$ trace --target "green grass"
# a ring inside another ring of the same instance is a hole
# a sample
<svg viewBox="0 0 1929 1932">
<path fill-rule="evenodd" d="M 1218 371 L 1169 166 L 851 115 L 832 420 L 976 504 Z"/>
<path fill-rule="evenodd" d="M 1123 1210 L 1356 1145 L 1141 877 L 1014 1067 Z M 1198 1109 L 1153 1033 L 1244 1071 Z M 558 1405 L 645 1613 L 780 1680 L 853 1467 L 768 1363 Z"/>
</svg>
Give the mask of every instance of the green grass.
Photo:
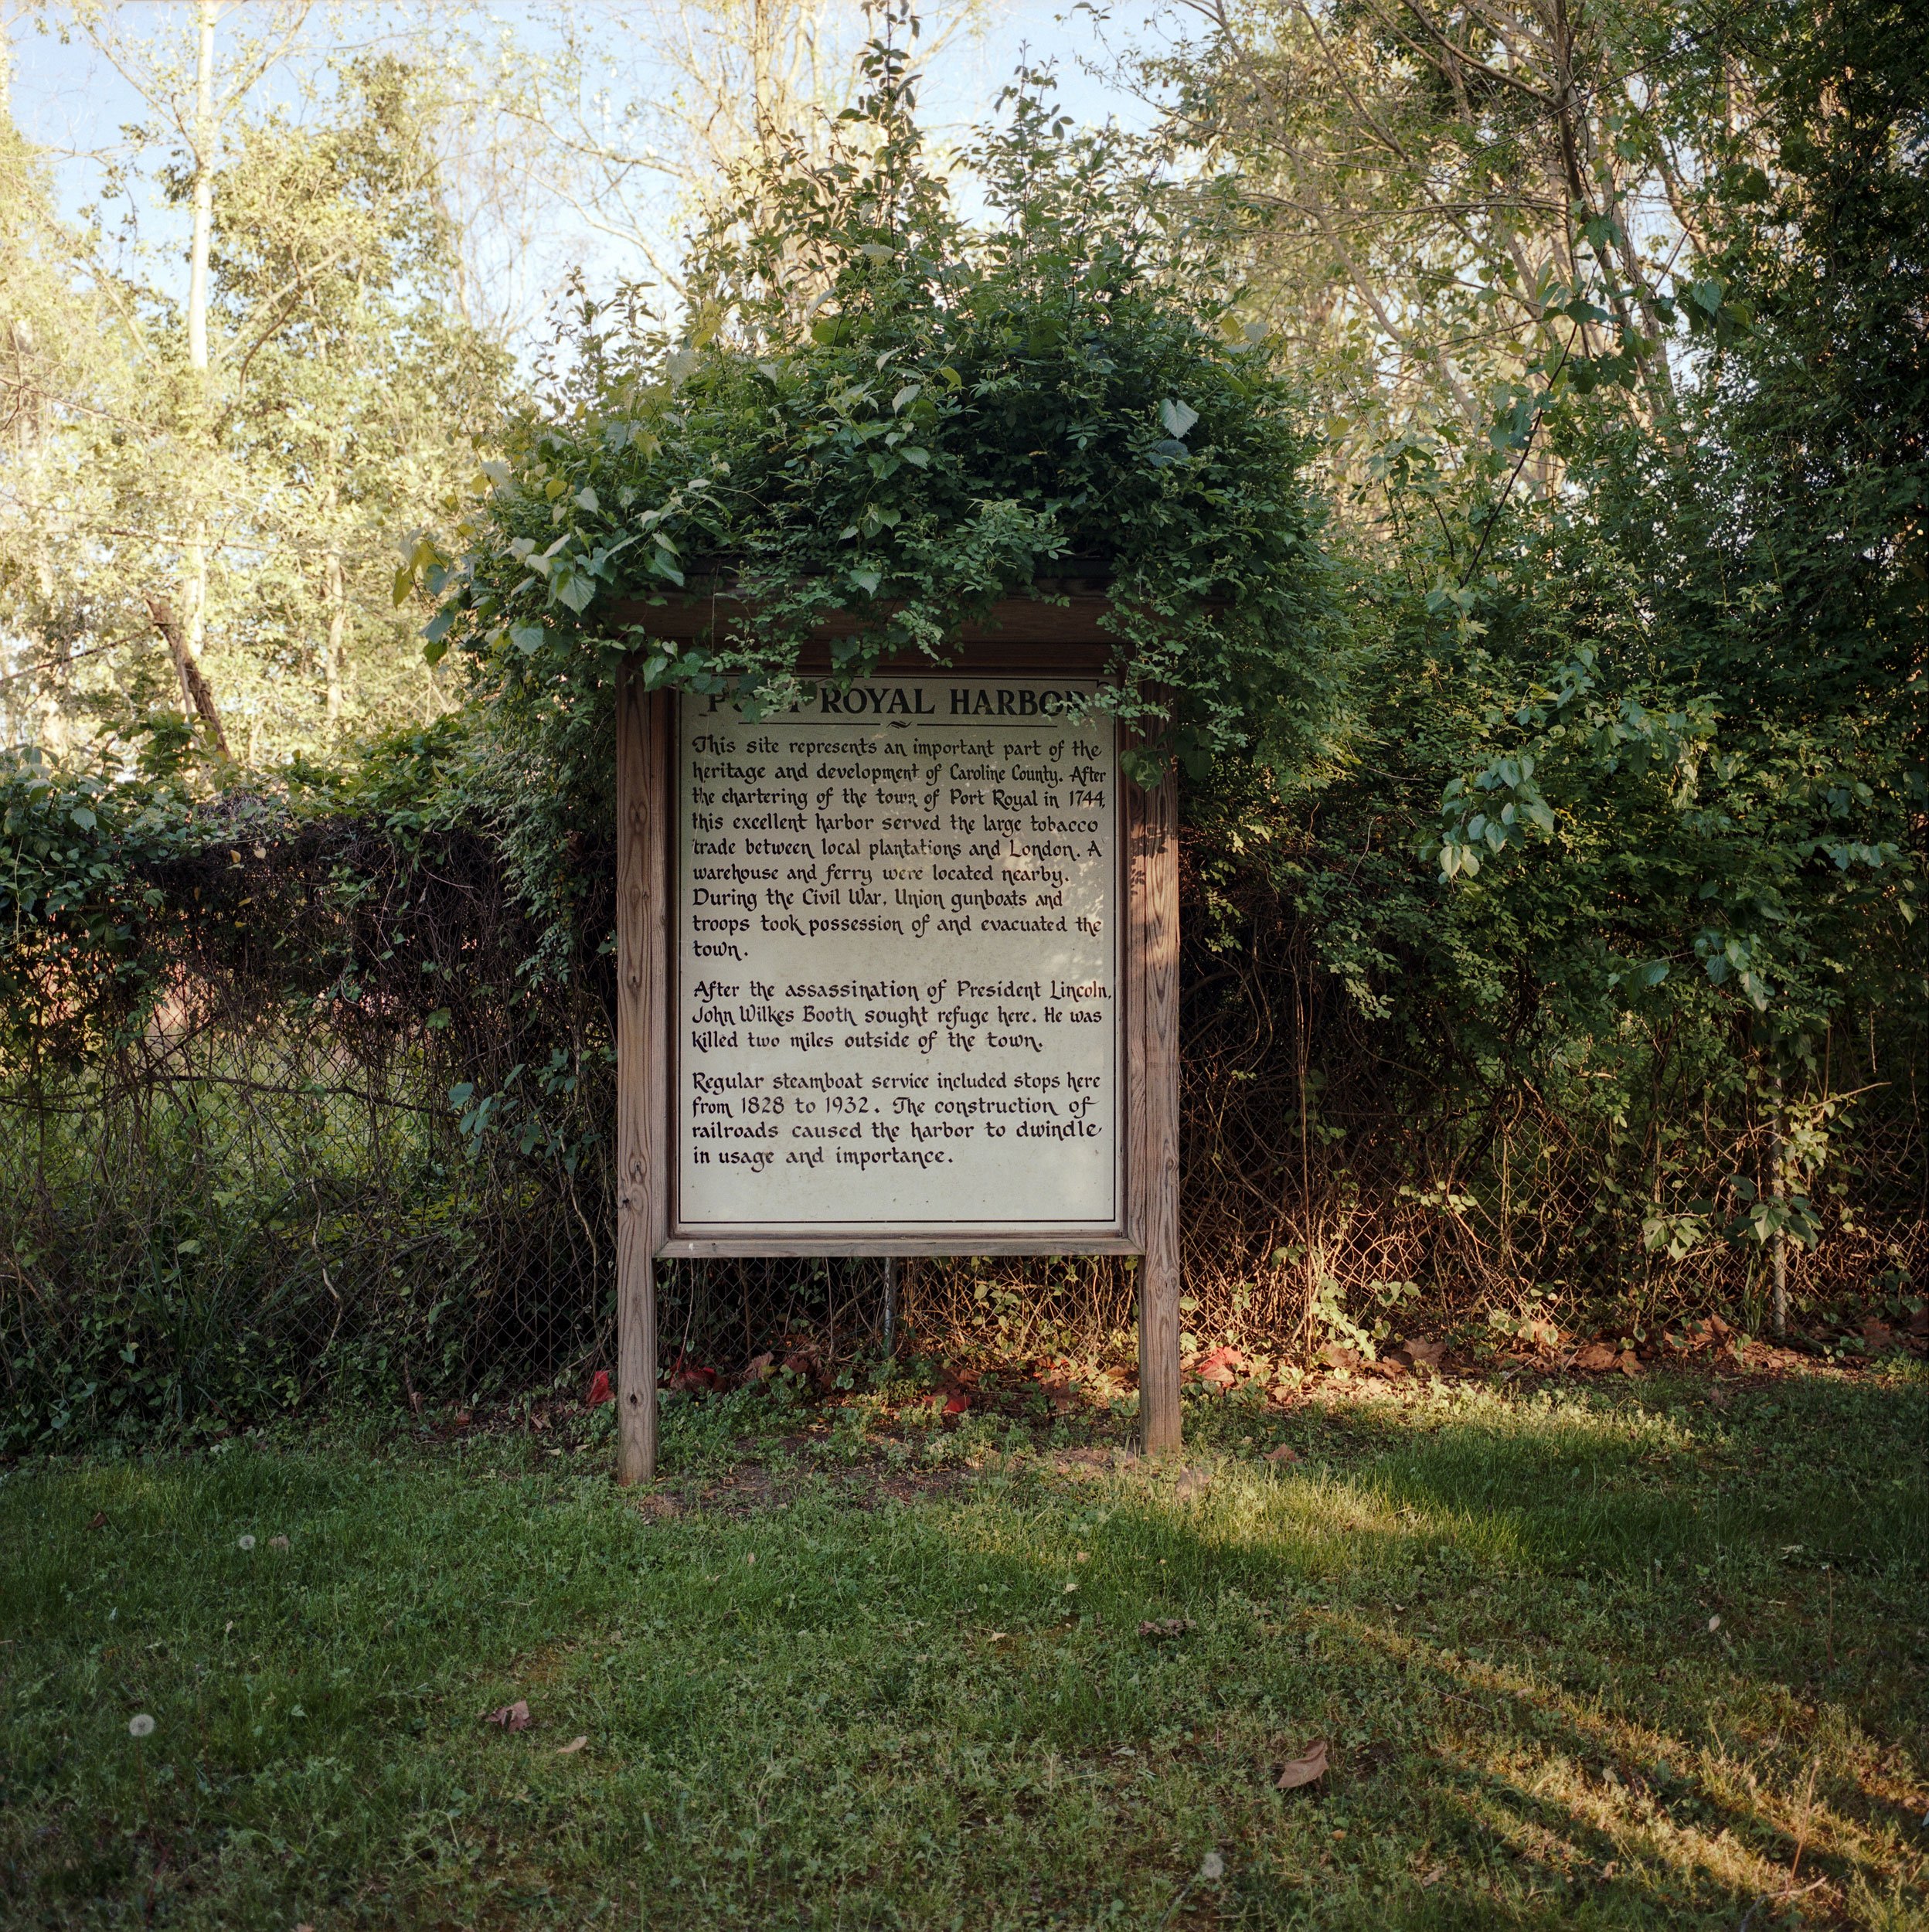
<svg viewBox="0 0 1929 1932">
<path fill-rule="evenodd" d="M 1192 1410 L 1191 1471 L 1084 1462 L 988 1420 L 879 1447 L 852 1411 L 832 1430 L 749 1395 L 673 1412 L 670 1478 L 645 1502 L 609 1485 L 604 1450 L 523 1436 L 456 1445 L 340 1437 L 143 1461 L 22 1466 L 0 1479 L 0 1913 L 8 1925 L 1075 1927 L 1927 1926 L 1928 1394 L 1920 1381 L 1808 1379 L 1733 1389 L 1655 1381 L 1539 1397 L 1475 1389 L 1310 1406 L 1285 1418 L 1223 1400 Z M 1309 1790 L 1276 1791 L 1278 1766 L 1325 1736 L 1332 1769 Z M 480 1715 L 521 1696 L 536 1726 L 505 1735 Z M 1173 1639 L 1141 1638 L 1141 1620 L 1174 1617 L 1196 1627 Z M 1281 1437 L 1306 1458 L 1288 1468 L 1258 1460 Z"/>
</svg>

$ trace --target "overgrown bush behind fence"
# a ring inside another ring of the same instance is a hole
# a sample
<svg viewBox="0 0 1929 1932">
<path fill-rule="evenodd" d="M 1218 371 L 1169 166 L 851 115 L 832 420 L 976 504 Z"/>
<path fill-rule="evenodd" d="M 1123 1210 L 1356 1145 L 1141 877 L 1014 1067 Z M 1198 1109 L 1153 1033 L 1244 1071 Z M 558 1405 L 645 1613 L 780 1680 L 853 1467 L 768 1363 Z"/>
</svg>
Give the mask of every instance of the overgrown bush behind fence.
<svg viewBox="0 0 1929 1932">
<path fill-rule="evenodd" d="M 325 1397 L 439 1402 L 586 1378 L 613 1359 L 613 1080 L 607 949 L 598 939 L 562 969 L 539 974 L 497 849 L 478 835 L 411 835 L 352 817 L 253 826 L 152 868 L 158 906 L 140 950 L 147 985 L 109 1049 L 63 1058 L 16 1050 L 0 1079 L 0 1261 L 8 1447 L 237 1425 Z M 1560 1031 L 1524 1002 L 1515 1028 L 1487 1036 L 1427 1014 L 1417 994 L 1374 1019 L 1315 964 L 1309 929 L 1290 897 L 1251 876 L 1206 919 L 1189 869 L 1183 1045 L 1187 1325 L 1201 1340 L 1233 1335 L 1283 1352 L 1466 1321 L 1640 1329 L 1691 1312 L 1759 1320 L 1768 1250 L 1748 1233 L 1747 1191 L 1764 1175 L 1771 1123 L 1764 1097 L 1703 1035 Z M 1901 1297 L 1928 1266 L 1929 1174 L 1917 1095 L 1921 1029 L 1893 1021 L 1832 1044 L 1824 1087 L 1858 1097 L 1818 1116 L 1827 1158 L 1812 1182 L 1813 1247 L 1790 1244 L 1790 1283 L 1802 1319 Z M 767 1349 L 831 1364 L 877 1338 L 881 1272 L 875 1263 L 681 1264 L 663 1274 L 665 1368 L 732 1372 Z M 1129 1264 L 1076 1259 L 907 1267 L 901 1318 L 913 1345 L 989 1342 L 1031 1359 L 1128 1361 L 1135 1285 Z M 585 846 L 570 856 L 588 886 L 583 931 L 607 933 L 608 854 Z M 42 985 L 50 1003 L 67 996 L 51 964 Z"/>
<path fill-rule="evenodd" d="M 42 1009 L 42 1024 L 18 1028 L 0 1085 L 0 1269 L 5 1271 L 6 1440 L 16 1443 L 243 1421 L 325 1392 L 416 1395 L 513 1381 L 584 1355 L 606 1314 L 609 1205 L 594 1100 L 577 1105 L 571 1042 L 599 1038 L 591 987 L 527 985 L 516 972 L 530 947 L 490 844 L 471 835 L 400 835 L 396 824 L 351 815 L 300 822 L 260 801 L 231 801 L 198 815 L 193 837 L 162 843 L 117 910 L 122 968 L 104 997 L 102 920 L 46 911 L 41 944 L 15 944 L 16 1000 Z"/>
</svg>

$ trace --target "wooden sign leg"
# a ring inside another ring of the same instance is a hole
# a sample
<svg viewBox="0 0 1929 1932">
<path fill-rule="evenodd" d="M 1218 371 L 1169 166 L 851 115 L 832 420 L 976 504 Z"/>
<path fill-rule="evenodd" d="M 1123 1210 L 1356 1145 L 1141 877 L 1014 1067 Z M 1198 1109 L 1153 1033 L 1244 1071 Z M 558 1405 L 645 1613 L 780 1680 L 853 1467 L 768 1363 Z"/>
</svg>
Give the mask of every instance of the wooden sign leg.
<svg viewBox="0 0 1929 1932">
<path fill-rule="evenodd" d="M 1149 1455 L 1178 1451 L 1181 1444 L 1180 1349 L 1179 961 L 1179 881 L 1176 780 L 1169 770 L 1157 789 L 1143 793 L 1136 826 L 1140 850 L 1134 855 L 1135 947 L 1139 956 L 1143 1083 L 1139 1093 L 1135 1164 L 1144 1250 L 1141 1276 L 1139 1346 L 1140 1417 L 1144 1451 Z"/>
<path fill-rule="evenodd" d="M 668 704 L 661 695 L 647 694 L 634 665 L 626 665 L 619 684 L 617 718 L 617 1237 L 618 1481 L 628 1484 L 654 1480 L 658 1451 L 656 1255 L 667 1235 L 668 1189 L 665 1162 L 666 1096 Z"/>
</svg>

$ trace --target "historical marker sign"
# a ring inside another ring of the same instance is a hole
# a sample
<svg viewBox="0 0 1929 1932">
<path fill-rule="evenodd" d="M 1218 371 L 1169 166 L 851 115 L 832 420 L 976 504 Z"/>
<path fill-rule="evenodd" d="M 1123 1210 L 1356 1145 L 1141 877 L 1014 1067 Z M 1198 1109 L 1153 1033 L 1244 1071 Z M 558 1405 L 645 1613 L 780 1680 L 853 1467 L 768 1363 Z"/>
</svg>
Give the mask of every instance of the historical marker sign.
<svg viewBox="0 0 1929 1932">
<path fill-rule="evenodd" d="M 626 668 L 617 706 L 617 1281 L 620 1473 L 638 1481 L 656 1467 L 657 1258 L 726 1254 L 1121 1253 L 1141 1256 L 1141 1434 L 1148 1451 L 1179 1444 L 1178 854 L 1175 785 L 1121 784 L 1115 721 L 1089 704 L 1111 651 L 1094 608 L 1065 605 L 1012 600 L 998 606 L 994 638 L 964 631 L 955 671 L 889 665 L 845 693 L 825 685 L 797 713 L 752 722 L 710 699 L 646 692 L 638 664 Z M 661 635 L 701 637 L 717 621 L 710 600 L 649 612 Z"/>
<path fill-rule="evenodd" d="M 1126 1237 L 1123 837 L 1114 722 L 1090 706 L 1090 679 L 1006 672 L 876 677 L 843 693 L 823 688 L 805 709 L 750 723 L 715 699 L 681 698 L 675 749 L 671 1094 L 672 1241 L 698 1251 L 766 1245 L 854 1253 L 873 1245 L 1109 1247 Z"/>
</svg>

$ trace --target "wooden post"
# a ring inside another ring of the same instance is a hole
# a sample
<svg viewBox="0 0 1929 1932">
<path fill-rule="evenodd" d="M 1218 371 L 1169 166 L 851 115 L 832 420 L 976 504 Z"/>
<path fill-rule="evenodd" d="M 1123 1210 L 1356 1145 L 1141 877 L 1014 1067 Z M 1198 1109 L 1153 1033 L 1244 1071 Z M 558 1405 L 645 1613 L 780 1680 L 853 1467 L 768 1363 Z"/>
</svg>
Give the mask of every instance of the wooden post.
<svg viewBox="0 0 1929 1932">
<path fill-rule="evenodd" d="M 658 1450 L 656 1257 L 668 1233 L 666 1117 L 668 706 L 662 695 L 647 693 L 633 660 L 624 665 L 618 685 L 616 757 L 617 839 L 617 1226 L 616 1260 L 617 1310 L 618 1481 L 628 1484 L 654 1480 Z"/>
<path fill-rule="evenodd" d="M 1178 1451 L 1181 1444 L 1180 1357 L 1179 957 L 1179 885 L 1176 779 L 1169 768 L 1157 787 L 1141 792 L 1132 818 L 1129 862 L 1132 930 L 1128 949 L 1142 997 L 1137 1022 L 1141 1080 L 1133 1099 L 1131 1157 L 1137 1231 L 1141 1246 L 1139 1337 L 1140 1421 L 1143 1448 L 1148 1456 Z"/>
</svg>

